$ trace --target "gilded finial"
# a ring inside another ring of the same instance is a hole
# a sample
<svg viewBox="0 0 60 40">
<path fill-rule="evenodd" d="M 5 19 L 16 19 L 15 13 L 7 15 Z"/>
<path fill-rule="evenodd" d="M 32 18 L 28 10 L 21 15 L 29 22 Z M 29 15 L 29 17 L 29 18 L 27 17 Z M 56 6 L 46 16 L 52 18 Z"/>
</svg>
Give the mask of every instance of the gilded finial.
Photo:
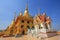
<svg viewBox="0 0 60 40">
<path fill-rule="evenodd" d="M 44 12 L 43 15 L 44 16 L 46 17 L 46 15 L 47 17 L 46 12 Z"/>
<path fill-rule="evenodd" d="M 28 10 L 28 4 L 26 4 L 26 8 L 23 16 L 30 16 Z"/>
<path fill-rule="evenodd" d="M 38 16 L 42 15 L 40 13 L 40 8 L 38 8 Z"/>
<path fill-rule="evenodd" d="M 22 16 L 22 12 L 21 11 L 19 15 Z"/>
<path fill-rule="evenodd" d="M 16 18 L 16 11 L 14 14 L 14 22 Z"/>
<path fill-rule="evenodd" d="M 28 4 L 26 4 L 26 10 L 28 10 Z"/>
</svg>

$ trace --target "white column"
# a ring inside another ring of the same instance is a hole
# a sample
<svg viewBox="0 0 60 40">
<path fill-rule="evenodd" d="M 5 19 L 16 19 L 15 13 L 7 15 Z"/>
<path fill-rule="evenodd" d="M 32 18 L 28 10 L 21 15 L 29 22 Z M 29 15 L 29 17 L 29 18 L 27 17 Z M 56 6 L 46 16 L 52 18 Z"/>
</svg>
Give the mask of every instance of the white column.
<svg viewBox="0 0 60 40">
<path fill-rule="evenodd" d="M 48 25 L 48 29 L 51 30 L 51 25 L 50 24 L 46 24 Z"/>
</svg>

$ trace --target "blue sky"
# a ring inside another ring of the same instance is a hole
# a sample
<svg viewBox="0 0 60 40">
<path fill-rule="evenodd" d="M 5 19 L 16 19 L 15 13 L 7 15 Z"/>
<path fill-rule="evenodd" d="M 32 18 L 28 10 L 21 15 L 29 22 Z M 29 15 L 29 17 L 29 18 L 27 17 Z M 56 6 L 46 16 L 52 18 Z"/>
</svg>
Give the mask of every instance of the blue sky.
<svg viewBox="0 0 60 40">
<path fill-rule="evenodd" d="M 46 12 L 47 15 L 51 17 L 52 21 L 52 27 L 57 30 L 59 30 L 60 28 L 60 0 L 0 0 L 0 30 L 6 29 L 8 25 L 10 25 L 11 22 L 14 17 L 14 12 L 16 12 L 16 15 L 19 15 L 20 11 L 22 11 L 24 13 L 25 8 L 27 3 L 28 3 L 28 6 L 30 15 L 34 16 L 35 15 L 39 12 L 37 11 L 40 10 L 40 13 Z"/>
</svg>

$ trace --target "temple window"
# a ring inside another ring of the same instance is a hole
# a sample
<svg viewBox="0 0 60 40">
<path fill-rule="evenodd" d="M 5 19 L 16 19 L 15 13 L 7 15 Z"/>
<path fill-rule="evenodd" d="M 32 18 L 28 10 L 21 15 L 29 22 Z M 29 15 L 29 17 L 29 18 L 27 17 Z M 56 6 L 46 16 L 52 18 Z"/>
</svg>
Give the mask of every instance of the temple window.
<svg viewBox="0 0 60 40">
<path fill-rule="evenodd" d="M 24 23 L 24 20 L 22 20 L 22 23 Z"/>
<path fill-rule="evenodd" d="M 29 24 L 29 21 L 26 22 Z"/>
<path fill-rule="evenodd" d="M 33 22 L 32 23 L 33 25 Z"/>
<path fill-rule="evenodd" d="M 42 29 L 43 27 L 42 28 L 40 24 L 39 26 L 39 29 Z"/>
<path fill-rule="evenodd" d="M 11 36 L 13 32 L 13 28 L 10 32 L 10 34 Z"/>
<path fill-rule="evenodd" d="M 13 29 L 10 31 L 13 32 Z"/>
<path fill-rule="evenodd" d="M 31 29 L 29 28 L 31 27 L 27 26 L 28 29 Z"/>
<path fill-rule="evenodd" d="M 24 35 L 24 32 L 26 31 L 22 31 L 22 35 Z"/>
<path fill-rule="evenodd" d="M 25 26 L 21 25 L 21 29 L 22 28 Z"/>
<path fill-rule="evenodd" d="M 39 26 L 39 29 L 42 29 L 44 27 Z"/>
<path fill-rule="evenodd" d="M 32 29 L 34 29 L 34 26 L 32 26 Z"/>
</svg>

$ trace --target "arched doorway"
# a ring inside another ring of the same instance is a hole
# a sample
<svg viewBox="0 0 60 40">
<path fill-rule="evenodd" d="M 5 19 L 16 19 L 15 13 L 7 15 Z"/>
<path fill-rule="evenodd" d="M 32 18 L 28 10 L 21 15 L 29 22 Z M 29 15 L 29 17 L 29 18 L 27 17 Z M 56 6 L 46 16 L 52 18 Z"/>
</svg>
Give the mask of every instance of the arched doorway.
<svg viewBox="0 0 60 40">
<path fill-rule="evenodd" d="M 23 36 L 25 32 L 25 31 L 23 29 L 22 34 Z"/>
</svg>

